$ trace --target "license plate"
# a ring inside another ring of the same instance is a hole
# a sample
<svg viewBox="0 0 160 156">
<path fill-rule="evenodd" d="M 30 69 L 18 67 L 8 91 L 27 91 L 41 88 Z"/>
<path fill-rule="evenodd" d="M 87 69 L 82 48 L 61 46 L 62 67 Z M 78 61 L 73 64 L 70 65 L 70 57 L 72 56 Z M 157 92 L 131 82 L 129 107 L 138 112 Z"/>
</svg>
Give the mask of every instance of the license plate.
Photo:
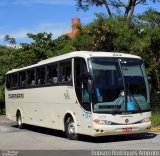
<svg viewBox="0 0 160 156">
<path fill-rule="evenodd" d="M 122 131 L 125 132 L 132 132 L 132 128 L 123 128 Z"/>
</svg>

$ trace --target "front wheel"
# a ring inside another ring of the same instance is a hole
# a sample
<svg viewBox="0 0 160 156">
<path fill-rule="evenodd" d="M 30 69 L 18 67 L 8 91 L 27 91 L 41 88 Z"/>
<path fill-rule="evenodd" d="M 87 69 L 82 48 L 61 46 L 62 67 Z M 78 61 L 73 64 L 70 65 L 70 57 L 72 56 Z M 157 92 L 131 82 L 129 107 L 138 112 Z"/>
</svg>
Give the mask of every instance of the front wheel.
<svg viewBox="0 0 160 156">
<path fill-rule="evenodd" d="M 22 117 L 20 113 L 18 113 L 17 118 L 17 122 L 18 128 L 22 129 L 23 127 Z"/>
<path fill-rule="evenodd" d="M 78 134 L 76 132 L 76 125 L 72 117 L 68 117 L 66 121 L 65 122 L 65 129 L 67 137 L 72 140 L 77 140 L 78 138 Z"/>
</svg>

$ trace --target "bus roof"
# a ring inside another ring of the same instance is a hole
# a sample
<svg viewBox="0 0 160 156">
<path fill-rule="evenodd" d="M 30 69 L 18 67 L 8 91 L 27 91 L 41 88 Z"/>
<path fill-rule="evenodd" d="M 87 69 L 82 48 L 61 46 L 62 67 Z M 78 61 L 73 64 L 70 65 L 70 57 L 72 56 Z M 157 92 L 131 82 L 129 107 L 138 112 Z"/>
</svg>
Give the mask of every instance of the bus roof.
<svg viewBox="0 0 160 156">
<path fill-rule="evenodd" d="M 13 69 L 10 71 L 6 73 L 8 74 L 13 72 L 17 72 L 18 71 L 27 69 L 39 66 L 47 64 L 54 62 L 63 60 L 75 57 L 82 57 L 86 59 L 86 58 L 97 57 L 113 57 L 132 58 L 141 59 L 141 57 L 134 55 L 124 53 L 110 52 L 101 52 L 97 51 L 99 52 L 83 51 L 74 51 L 76 52 L 72 52 L 65 54 L 53 57 L 41 61 L 36 64 L 30 66 L 22 67 L 24 68 Z"/>
</svg>

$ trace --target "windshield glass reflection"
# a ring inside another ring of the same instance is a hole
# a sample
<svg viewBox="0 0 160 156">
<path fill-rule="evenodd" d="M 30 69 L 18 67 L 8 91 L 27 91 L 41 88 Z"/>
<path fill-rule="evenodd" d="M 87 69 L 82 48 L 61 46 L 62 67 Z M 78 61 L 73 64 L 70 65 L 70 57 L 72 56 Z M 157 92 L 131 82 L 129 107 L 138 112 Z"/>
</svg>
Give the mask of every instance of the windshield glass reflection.
<svg viewBox="0 0 160 156">
<path fill-rule="evenodd" d="M 95 112 L 111 112 L 115 111 L 118 112 L 135 111 L 139 111 L 148 110 L 149 108 L 149 101 L 147 92 L 149 92 L 147 89 L 147 80 L 145 80 L 144 73 L 142 66 L 142 61 L 139 59 L 128 59 L 108 58 L 92 58 L 91 61 L 92 66 L 93 82 L 93 102 L 94 104 L 93 108 Z"/>
</svg>

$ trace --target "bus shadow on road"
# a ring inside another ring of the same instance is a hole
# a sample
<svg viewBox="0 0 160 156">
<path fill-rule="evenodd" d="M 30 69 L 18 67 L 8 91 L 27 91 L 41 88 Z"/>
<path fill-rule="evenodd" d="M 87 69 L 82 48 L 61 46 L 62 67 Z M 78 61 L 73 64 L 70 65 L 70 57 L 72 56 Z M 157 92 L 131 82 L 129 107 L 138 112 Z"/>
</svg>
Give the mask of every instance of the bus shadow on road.
<svg viewBox="0 0 160 156">
<path fill-rule="evenodd" d="M 119 142 L 124 141 L 139 140 L 143 140 L 155 138 L 158 135 L 154 133 L 142 133 L 140 134 L 134 134 L 122 135 L 106 136 L 98 137 L 94 137 L 82 135 L 80 135 L 79 140 L 80 141 L 94 143 L 102 143 Z M 56 137 L 60 137 L 66 139 L 67 139 L 66 134 L 65 136 L 65 132 L 64 132 L 57 130 L 46 128 L 36 126 L 26 125 L 25 125 L 23 130 L 28 130 L 34 132 L 41 133 L 47 135 L 55 136 Z M 11 127 L 17 128 L 19 128 L 15 125 L 14 125 Z"/>
<path fill-rule="evenodd" d="M 154 133 L 142 133 L 140 134 L 136 134 L 120 135 L 108 136 L 98 137 L 82 136 L 81 136 L 80 140 L 82 141 L 96 143 L 104 143 L 117 142 L 126 141 L 137 140 L 141 140 L 152 139 L 156 137 L 158 135 Z"/>
<path fill-rule="evenodd" d="M 52 129 L 40 127 L 36 126 L 28 125 L 25 124 L 22 130 L 29 130 L 29 131 L 43 134 L 48 135 L 55 136 L 56 137 L 67 138 L 64 132 L 59 130 Z M 18 128 L 17 125 L 15 125 L 12 127 Z"/>
</svg>

